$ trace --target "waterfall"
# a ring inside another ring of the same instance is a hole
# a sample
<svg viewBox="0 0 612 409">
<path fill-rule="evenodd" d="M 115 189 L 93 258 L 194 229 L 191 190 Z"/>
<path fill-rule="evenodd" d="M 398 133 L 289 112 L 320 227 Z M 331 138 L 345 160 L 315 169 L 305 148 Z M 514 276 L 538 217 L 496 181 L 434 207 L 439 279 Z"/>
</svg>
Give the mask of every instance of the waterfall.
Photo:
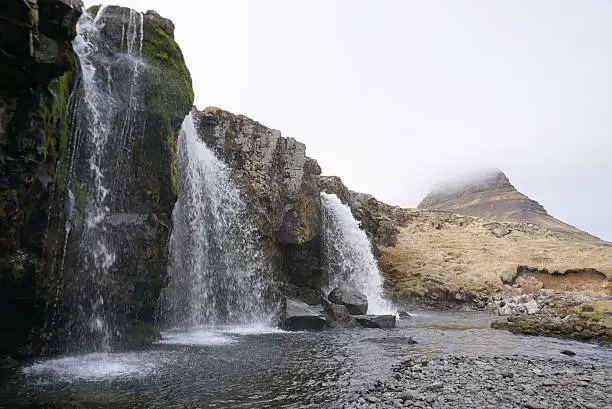
<svg viewBox="0 0 612 409">
<path fill-rule="evenodd" d="M 134 135 L 142 125 L 138 119 L 140 105 L 139 77 L 143 70 L 142 54 L 143 14 L 133 11 L 110 16 L 106 7 L 101 7 L 95 18 L 84 12 L 77 25 L 77 35 L 73 44 L 80 64 L 79 100 L 76 104 L 74 131 L 72 135 L 71 155 L 73 160 L 66 182 L 69 189 L 69 209 L 66 227 L 67 241 L 71 239 L 72 248 L 65 250 L 77 268 L 67 274 L 71 293 L 68 336 L 69 348 L 107 351 L 117 330 L 113 300 L 109 299 L 110 289 L 115 283 L 113 268 L 117 259 L 118 246 L 106 220 L 109 213 L 121 211 L 125 195 L 125 187 L 129 174 L 124 168 L 132 148 Z M 105 31 L 106 19 L 122 19 L 121 44 L 116 44 Z"/>
<path fill-rule="evenodd" d="M 173 212 L 173 229 L 170 240 L 169 284 L 162 299 L 166 315 L 165 320 L 171 325 L 187 327 L 196 327 L 204 325 L 226 325 L 247 324 L 262 320 L 264 312 L 262 300 L 263 286 L 263 277 L 266 272 L 263 254 L 257 242 L 257 233 L 238 188 L 231 178 L 231 171 L 200 139 L 195 127 L 193 118 L 189 114 L 183 122 L 178 142 L 178 166 L 180 190 L 178 199 Z"/>
<path fill-rule="evenodd" d="M 382 280 L 379 269 L 370 244 L 365 232 L 360 228 L 358 221 L 354 219 L 349 206 L 345 205 L 334 194 L 321 193 L 323 228 L 322 240 L 323 246 L 323 261 L 329 290 L 338 287 L 345 287 L 354 289 L 366 295 L 369 303 L 368 313 L 375 314 L 392 313 L 391 305 L 383 296 Z"/>
</svg>

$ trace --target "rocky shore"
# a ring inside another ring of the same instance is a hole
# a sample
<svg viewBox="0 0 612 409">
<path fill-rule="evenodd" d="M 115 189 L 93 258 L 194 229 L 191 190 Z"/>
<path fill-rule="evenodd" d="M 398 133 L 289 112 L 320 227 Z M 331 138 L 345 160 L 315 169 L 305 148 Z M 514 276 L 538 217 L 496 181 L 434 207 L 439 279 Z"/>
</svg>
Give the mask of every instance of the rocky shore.
<svg viewBox="0 0 612 409">
<path fill-rule="evenodd" d="M 516 356 L 502 357 L 454 357 L 426 360 L 416 358 L 405 360 L 393 368 L 392 380 L 377 382 L 371 389 L 356 393 L 351 400 L 340 407 L 347 408 L 524 408 L 533 409 L 556 408 L 612 408 L 612 371 L 609 366 L 584 364 L 569 359 L 530 359 Z M 571 356 L 573 351 L 563 351 Z"/>
</svg>

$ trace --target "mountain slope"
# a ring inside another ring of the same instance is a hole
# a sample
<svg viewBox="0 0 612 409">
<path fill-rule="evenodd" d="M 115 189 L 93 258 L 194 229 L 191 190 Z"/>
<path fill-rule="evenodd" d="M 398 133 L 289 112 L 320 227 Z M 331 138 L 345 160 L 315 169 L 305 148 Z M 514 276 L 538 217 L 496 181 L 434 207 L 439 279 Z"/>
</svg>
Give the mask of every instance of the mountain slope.
<svg viewBox="0 0 612 409">
<path fill-rule="evenodd" d="M 536 224 L 553 232 L 561 233 L 573 238 L 599 244 L 606 243 L 596 237 L 576 228 L 551 216 L 541 204 L 518 191 L 510 182 L 506 175 L 501 171 L 499 169 L 483 172 L 470 178 L 438 186 L 419 204 L 418 208 L 425 210 L 441 210 L 463 215 L 483 218 L 499 222 L 512 222 Z"/>
</svg>

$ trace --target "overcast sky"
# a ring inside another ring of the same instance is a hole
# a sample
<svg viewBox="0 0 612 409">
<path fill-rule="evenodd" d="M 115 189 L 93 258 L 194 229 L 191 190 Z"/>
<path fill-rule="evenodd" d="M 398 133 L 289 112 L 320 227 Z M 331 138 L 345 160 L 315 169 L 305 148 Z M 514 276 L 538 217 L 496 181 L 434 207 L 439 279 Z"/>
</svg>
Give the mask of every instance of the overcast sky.
<svg viewBox="0 0 612 409">
<path fill-rule="evenodd" d="M 153 9 L 176 23 L 176 37 L 184 53 L 193 78 L 197 107 L 215 106 L 250 117 L 306 144 L 308 155 L 318 160 L 325 174 L 340 176 L 351 189 L 371 193 L 384 202 L 414 208 L 434 184 L 449 176 L 482 167 L 500 167 L 519 190 L 542 203 L 552 215 L 608 240 L 612 240 L 612 40 L 612 0 L 501 0 L 461 1 L 255 0 L 192 1 L 182 0 L 118 0 L 114 2 L 143 11 Z"/>
</svg>

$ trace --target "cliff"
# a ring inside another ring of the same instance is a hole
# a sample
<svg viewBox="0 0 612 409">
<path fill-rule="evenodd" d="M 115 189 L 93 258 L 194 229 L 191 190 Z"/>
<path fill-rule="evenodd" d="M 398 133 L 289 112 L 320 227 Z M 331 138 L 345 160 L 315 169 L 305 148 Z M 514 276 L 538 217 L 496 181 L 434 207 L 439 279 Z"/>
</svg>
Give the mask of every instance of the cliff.
<svg viewBox="0 0 612 409">
<path fill-rule="evenodd" d="M 81 315 L 91 303 L 82 303 L 83 299 L 95 299 L 93 291 L 114 306 L 112 344 L 124 344 L 151 332 L 146 324 L 151 324 L 160 290 L 166 280 L 167 242 L 171 228 L 171 215 L 176 197 L 176 139 L 183 119 L 193 104 L 191 79 L 180 50 L 173 37 L 174 24 L 151 11 L 143 14 L 121 7 L 93 7 L 79 21 L 81 2 L 68 0 L 28 1 L 9 1 L 10 7 L 3 8 L 2 31 L 2 51 L 11 58 L 2 58 L 0 78 L 10 80 L 0 84 L 0 183 L 1 245 L 0 262 L 0 312 L 3 316 L 1 332 L 9 335 L 0 341 L 0 352 L 17 356 L 32 347 L 36 351 L 56 351 L 70 344 L 75 347 L 84 345 L 82 329 L 89 325 Z M 110 255 L 108 273 L 88 283 L 83 272 L 100 262 L 100 244 Z M 74 40 L 77 33 L 77 20 L 89 37 Z M 91 92 L 100 83 L 108 84 L 108 94 Z M 95 59 L 87 56 L 91 41 L 97 41 Z M 92 183 L 98 171 L 104 185 Z M 142 43 L 130 49 L 129 42 L 135 43 L 140 35 Z M 94 227 L 103 238 L 92 239 Z M 100 132 L 105 132 L 104 145 L 100 141 Z M 135 37 L 130 40 L 125 37 L 131 31 Z"/>
<path fill-rule="evenodd" d="M 3 318 L 0 322 L 0 354 L 14 351 L 29 344 L 32 328 L 42 326 L 42 314 L 45 304 L 38 288 L 39 278 L 51 275 L 60 253 L 57 244 L 63 228 L 63 207 L 56 187 L 60 169 L 65 161 L 69 116 L 67 105 L 71 87 L 74 83 L 73 73 L 77 63 L 71 42 L 76 34 L 76 23 L 82 12 L 80 1 L 67 0 L 43 0 L 38 1 L 5 0 L 0 13 L 0 155 L 0 314 Z"/>
<path fill-rule="evenodd" d="M 193 113 L 199 132 L 205 143 L 213 149 L 219 157 L 231 167 L 234 179 L 245 193 L 247 203 L 254 217 L 268 260 L 271 264 L 274 278 L 299 286 L 316 287 L 321 284 L 320 257 L 320 225 L 318 175 L 322 172 L 316 161 L 306 156 L 304 144 L 293 139 L 282 137 L 280 132 L 266 127 L 242 115 L 235 115 L 217 108 L 207 108 L 202 111 Z"/>
</svg>

